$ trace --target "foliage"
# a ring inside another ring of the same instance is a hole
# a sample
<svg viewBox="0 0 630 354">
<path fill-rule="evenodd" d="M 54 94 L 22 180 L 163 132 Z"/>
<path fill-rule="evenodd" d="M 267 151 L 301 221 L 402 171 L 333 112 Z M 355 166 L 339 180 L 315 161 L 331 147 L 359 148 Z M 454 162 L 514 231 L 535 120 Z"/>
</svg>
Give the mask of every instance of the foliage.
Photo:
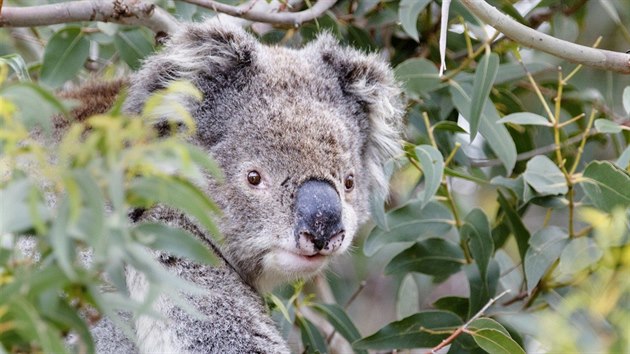
<svg viewBox="0 0 630 354">
<path fill-rule="evenodd" d="M 446 338 L 449 353 L 513 353 L 538 350 L 553 352 L 627 352 L 630 348 L 630 145 L 630 79 L 622 76 L 591 70 L 524 48 L 483 26 L 458 0 L 451 3 L 445 76 L 438 76 L 440 1 L 342 1 L 315 21 L 298 28 L 273 28 L 260 36 L 263 42 L 294 46 L 310 40 L 323 29 L 331 32 L 343 42 L 367 50 L 381 50 L 389 56 L 404 90 L 408 114 L 405 149 L 392 178 L 392 197 L 385 209 L 378 199 L 371 205 L 375 226 L 362 243 L 362 254 L 355 255 L 354 272 L 335 269 L 340 274 L 315 287 L 320 292 L 330 284 L 334 297 L 313 297 L 310 284 L 299 283 L 268 297 L 280 324 L 296 327 L 306 352 L 326 351 L 333 341 L 329 331 L 321 333 L 323 319 L 358 351 L 437 347 Z M 6 61 L 16 78 L 2 88 L 2 167 L 11 169 L 1 179 L 3 207 L 1 237 L 34 234 L 41 257 L 38 266 L 19 257 L 12 241 L 4 241 L 1 251 L 0 338 L 5 350 L 28 350 L 28 342 L 45 351 L 61 349 L 60 335 L 73 328 L 91 349 L 85 322 L 94 321 L 90 316 L 78 317 L 76 311 L 91 308 L 109 314 L 125 302 L 125 291 L 101 294 L 96 287 L 103 273 L 123 289 L 120 278 L 123 263 L 149 267 L 155 290 L 178 280 L 158 274 L 150 255 L 138 246 L 171 247 L 169 236 L 187 237 L 180 231 L 127 223 L 125 215 L 131 208 L 162 201 L 196 214 L 212 204 L 202 197 L 193 209 L 176 196 L 159 193 L 171 187 L 193 194 L 199 166 L 208 166 L 190 146 L 170 140 L 153 140 L 141 120 L 130 120 L 116 112 L 73 125 L 59 151 L 49 151 L 28 137 L 28 129 L 49 127 L 48 116 L 66 109 L 44 88 L 24 81 L 30 76 L 49 89 L 58 87 L 68 80 L 85 77 L 89 70 L 106 77 L 138 67 L 139 60 L 154 49 L 147 29 L 100 23 L 82 23 L 33 29 L 46 44 L 43 54 L 3 46 Z M 591 45 L 600 33 L 599 46 L 624 52 L 630 39 L 624 26 L 630 10 L 619 3 L 572 1 L 540 1 L 529 10 L 519 1 L 487 1 L 520 22 L 563 39 Z M 364 300 L 361 310 L 353 310 L 369 288 L 381 285 L 383 271 L 399 289 L 397 320 L 387 323 L 394 315 L 383 315 L 378 323 L 364 324 L 361 315 L 383 305 L 377 298 Z M 158 3 L 182 19 L 196 19 L 209 12 L 185 3 L 163 1 Z M 80 266 L 78 249 L 94 248 L 91 265 Z M 67 193 L 53 209 L 46 201 L 48 194 Z M 206 259 L 207 255 L 193 254 L 183 247 L 185 255 Z M 90 44 L 98 49 L 96 56 L 88 51 Z M 614 19 L 602 25 L 602 15 Z M 49 156 L 59 156 L 55 165 Z"/>
</svg>

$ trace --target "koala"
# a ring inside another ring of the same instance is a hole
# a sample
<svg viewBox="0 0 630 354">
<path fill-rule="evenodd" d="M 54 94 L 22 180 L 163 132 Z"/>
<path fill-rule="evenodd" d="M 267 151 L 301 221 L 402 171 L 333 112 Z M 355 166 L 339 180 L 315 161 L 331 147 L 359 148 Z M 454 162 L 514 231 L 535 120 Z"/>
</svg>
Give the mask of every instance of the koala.
<svg viewBox="0 0 630 354">
<path fill-rule="evenodd" d="M 400 91 L 390 66 L 376 54 L 367 54 L 340 45 L 332 35 L 324 33 L 301 49 L 263 45 L 243 29 L 230 25 L 206 22 L 186 25 L 171 37 L 160 52 L 146 59 L 139 71 L 131 78 L 124 110 L 130 113 L 139 113 L 150 94 L 177 80 L 188 80 L 203 93 L 202 101 L 184 101 L 198 127 L 191 141 L 215 158 L 226 177 L 222 183 L 209 179 L 206 192 L 223 210 L 218 224 L 225 241 L 219 245 L 188 216 L 160 205 L 137 214 L 136 221 L 161 221 L 186 229 L 207 243 L 224 261 L 220 267 L 205 266 L 164 254 L 157 255 L 162 264 L 176 274 L 207 289 L 203 295 L 184 295 L 204 317 L 192 316 L 165 298 L 156 300 L 155 308 L 164 318 L 145 316 L 132 319 L 137 338 L 137 348 L 105 320 L 93 330 L 98 352 L 187 353 L 288 353 L 289 349 L 267 312 L 261 295 L 279 285 L 300 278 L 309 278 L 321 271 L 329 261 L 349 248 L 359 225 L 368 219 L 369 198 L 387 195 L 387 181 L 382 168 L 385 161 L 398 154 L 402 114 Z M 129 269 L 126 280 L 133 298 L 142 299 L 148 286 L 141 273 Z"/>
</svg>

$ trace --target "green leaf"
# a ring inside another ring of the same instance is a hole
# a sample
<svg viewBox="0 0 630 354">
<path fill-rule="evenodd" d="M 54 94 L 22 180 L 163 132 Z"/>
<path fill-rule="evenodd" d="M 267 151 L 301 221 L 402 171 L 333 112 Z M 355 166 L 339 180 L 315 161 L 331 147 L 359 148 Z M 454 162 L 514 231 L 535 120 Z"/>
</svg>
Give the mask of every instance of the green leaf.
<svg viewBox="0 0 630 354">
<path fill-rule="evenodd" d="M 0 199 L 2 202 L 2 209 L 0 213 L 0 235 L 11 233 L 18 233 L 22 231 L 27 231 L 35 227 L 33 216 L 31 213 L 31 206 L 28 199 L 29 194 L 34 187 L 28 179 L 22 179 L 13 181 L 0 190 Z M 40 202 L 36 207 L 40 217 L 44 220 L 48 220 L 50 216 L 49 210 Z M 11 203 L 11 207 L 5 207 L 5 203 Z"/>
<path fill-rule="evenodd" d="M 301 334 L 302 342 L 305 347 L 305 353 L 327 353 L 327 348 L 325 340 L 315 325 L 307 319 L 299 315 L 296 319 L 296 323 L 300 330 Z"/>
<path fill-rule="evenodd" d="M 218 265 L 219 262 L 217 257 L 211 250 L 208 245 L 200 240 L 194 235 L 182 229 L 170 227 L 164 224 L 154 223 L 145 223 L 136 225 L 132 231 L 141 242 L 151 248 L 165 251 L 175 256 L 189 259 L 201 263 L 213 265 Z"/>
<path fill-rule="evenodd" d="M 468 317 L 472 317 L 475 314 L 495 295 L 500 275 L 500 268 L 498 264 L 495 260 L 491 260 L 488 266 L 486 279 L 482 279 L 478 267 L 472 264 L 466 265 L 464 268 L 468 279 L 470 292 L 470 300 Z"/>
<path fill-rule="evenodd" d="M 624 88 L 622 96 L 622 100 L 623 106 L 627 114 L 630 115 L 630 86 L 628 86 Z"/>
<path fill-rule="evenodd" d="M 559 264 L 558 269 L 561 274 L 567 274 L 571 275 L 575 274 L 597 262 L 603 255 L 603 252 L 592 238 L 584 237 L 571 239 L 570 241 L 562 251 Z"/>
<path fill-rule="evenodd" d="M 121 57 L 129 67 L 136 71 L 139 67 L 142 59 L 151 54 L 154 50 L 152 43 L 147 39 L 142 30 L 138 29 L 132 29 L 134 30 L 121 31 L 117 32 L 114 40 L 114 44 Z"/>
<path fill-rule="evenodd" d="M 69 79 L 73 78 L 78 71 L 82 68 L 89 54 L 89 41 L 85 36 L 80 27 L 65 27 L 53 35 L 49 41 L 45 49 L 40 77 L 40 81 L 50 87 L 56 88 L 60 86 Z"/>
<path fill-rule="evenodd" d="M 68 353 L 62 339 L 61 334 L 57 331 L 55 327 L 46 324 L 33 304 L 23 297 L 16 297 L 11 303 L 11 310 L 14 314 L 16 323 L 21 327 L 20 330 L 29 334 L 31 341 L 36 343 L 41 346 L 42 351 L 46 353 Z"/>
<path fill-rule="evenodd" d="M 473 320 L 468 327 L 469 329 L 474 330 L 489 329 L 493 329 L 499 331 L 507 336 L 510 336 L 508 331 L 505 328 L 505 327 L 498 322 L 490 318 L 484 317 Z"/>
<path fill-rule="evenodd" d="M 467 133 L 466 131 L 455 122 L 451 121 L 440 121 L 433 125 L 433 130 L 441 130 L 448 131 L 456 133 Z"/>
<path fill-rule="evenodd" d="M 153 203 L 161 203 L 183 211 L 194 218 L 215 238 L 220 238 L 220 233 L 210 214 L 218 215 L 220 211 L 216 204 L 209 199 L 206 195 L 195 186 L 184 180 L 174 177 L 162 177 L 150 176 L 135 179 L 131 184 L 129 191 L 132 196 L 136 196 Z"/>
<path fill-rule="evenodd" d="M 420 296 L 418 284 L 415 279 L 414 274 L 406 274 L 403 278 L 398 289 L 396 303 L 396 318 L 401 319 L 407 317 L 420 311 Z"/>
<path fill-rule="evenodd" d="M 620 125 L 615 122 L 605 119 L 599 119 L 595 120 L 594 125 L 598 132 L 603 133 L 610 133 L 612 134 L 619 133 L 623 130 L 630 130 L 630 128 L 623 126 Z"/>
<path fill-rule="evenodd" d="M 433 236 L 443 235 L 451 229 L 454 223 L 451 213 L 446 207 L 439 203 L 435 202 L 429 202 L 426 206 L 422 207 L 422 200 L 415 200 L 403 206 L 387 213 L 386 217 L 389 230 L 384 230 L 379 227 L 375 227 L 368 237 L 364 245 L 364 252 L 367 256 L 371 256 L 384 245 L 393 242 L 404 242 L 415 241 Z"/>
<path fill-rule="evenodd" d="M 522 218 L 503 195 L 499 190 L 498 192 L 498 200 L 501 208 L 507 217 L 507 222 L 509 226 L 511 231 L 514 235 L 516 240 L 519 251 L 519 254 L 522 260 L 525 256 L 526 252 L 529 248 L 528 243 L 530 239 L 530 233 L 524 224 Z"/>
<path fill-rule="evenodd" d="M 477 66 L 473 83 L 473 87 L 470 111 L 467 119 L 470 124 L 470 142 L 476 137 L 482 116 L 482 111 L 487 102 L 492 104 L 488 97 L 497 74 L 499 63 L 499 56 L 495 53 L 486 53 Z"/>
<path fill-rule="evenodd" d="M 448 311 L 452 312 L 456 314 L 461 318 L 465 318 L 468 316 L 469 308 L 469 300 L 468 298 L 453 296 L 447 296 L 439 299 L 433 303 L 433 307 L 437 309 Z"/>
<path fill-rule="evenodd" d="M 473 337 L 476 343 L 483 349 L 490 354 L 525 354 L 525 352 L 509 335 L 496 329 L 480 329 L 482 330 L 472 331 L 470 333 Z"/>
<path fill-rule="evenodd" d="M 344 337 L 349 343 L 353 343 L 362 337 L 352 321 L 348 316 L 343 308 L 336 304 L 314 304 L 313 308 L 325 316 L 328 322 L 334 327 L 336 331 Z M 361 350 L 363 351 L 355 351 L 359 353 L 367 354 L 367 351 Z"/>
<path fill-rule="evenodd" d="M 451 333 L 448 332 L 454 330 L 463 323 L 461 319 L 451 312 L 435 310 L 428 310 L 413 315 L 399 321 L 392 322 L 373 334 L 353 344 L 353 348 L 358 349 L 367 349 L 384 350 L 393 349 L 424 348 L 429 348 L 437 345 Z"/>
<path fill-rule="evenodd" d="M 523 67 L 520 63 L 506 63 L 500 65 L 498 71 L 495 81 L 495 85 L 497 85 L 513 81 L 521 78 L 526 76 L 526 72 Z M 551 64 L 542 62 L 534 62 L 525 64 L 527 71 L 533 75 L 543 71 L 553 69 L 553 67 Z"/>
<path fill-rule="evenodd" d="M 60 101 L 50 92 L 38 85 L 28 82 L 24 82 L 10 85 L 0 90 L 0 94 L 5 97 L 18 106 L 19 110 L 18 116 L 23 121 L 27 128 L 31 129 L 38 126 L 43 128 L 46 132 L 52 131 L 52 124 L 51 117 L 55 114 L 61 113 L 67 115 L 68 111 L 64 104 Z"/>
<path fill-rule="evenodd" d="M 528 112 L 518 112 L 505 116 L 497 122 L 503 124 L 507 123 L 511 123 L 523 125 L 539 125 L 551 127 L 552 123 L 545 118 L 537 114 L 532 113 Z"/>
<path fill-rule="evenodd" d="M 479 121 L 479 132 L 487 141 L 491 149 L 501 161 L 509 175 L 515 166 L 517 154 L 516 147 L 514 142 L 506 127 L 495 123 L 500 119 L 498 112 L 491 101 L 487 100 L 482 111 Z M 471 98 L 468 92 L 472 91 L 472 87 L 468 84 L 451 81 L 450 91 L 453 103 L 461 115 L 470 122 L 469 115 L 471 108 Z"/>
<path fill-rule="evenodd" d="M 542 229 L 535 233 L 529 241 L 530 246 L 524 258 L 524 264 L 525 276 L 527 280 L 527 289 L 529 295 L 553 263 L 558 259 L 569 241 L 567 231 L 555 226 L 551 226 Z"/>
<path fill-rule="evenodd" d="M 597 208 L 610 212 L 617 207 L 626 208 L 630 206 L 630 174 L 626 171 L 618 167 L 607 161 L 594 161 L 589 163 L 583 173 L 583 177 L 580 181 L 583 189 L 591 201 Z"/>
<path fill-rule="evenodd" d="M 421 145 L 415 147 L 415 152 L 423 172 L 425 180 L 425 189 L 424 187 L 422 202 L 421 206 L 424 207 L 431 199 L 435 194 L 440 186 L 442 181 L 442 177 L 444 166 L 444 162 L 442 154 L 435 148 L 429 145 Z"/>
<path fill-rule="evenodd" d="M 423 58 L 413 58 L 405 61 L 397 66 L 395 70 L 396 78 L 404 84 L 405 90 L 407 92 L 419 96 L 438 89 L 442 84 L 438 74 L 438 70 L 432 62 Z"/>
<path fill-rule="evenodd" d="M 57 213 L 50 231 L 50 243 L 57 262 L 68 278 L 72 280 L 77 280 L 77 274 L 73 266 L 75 254 L 73 244 L 70 237 L 68 237 L 68 232 L 67 228 L 70 217 L 71 207 L 70 199 L 67 195 L 61 201 L 57 209 Z"/>
<path fill-rule="evenodd" d="M 378 227 L 384 230 L 388 230 L 389 228 L 385 212 L 385 202 L 386 196 L 380 193 L 372 193 L 369 198 L 370 208 L 370 215 L 371 217 Z M 389 159 L 385 164 L 383 168 L 384 175 L 387 181 L 389 180 L 394 170 L 396 163 L 395 159 Z"/>
<path fill-rule="evenodd" d="M 419 42 L 419 38 L 417 28 L 417 20 L 420 13 L 432 0 L 402 0 L 400 3 L 398 13 L 399 20 L 402 26 L 404 31 L 408 34 L 417 42 Z"/>
<path fill-rule="evenodd" d="M 446 240 L 438 238 L 432 238 L 419 242 L 399 254 L 392 259 L 385 269 L 385 274 L 402 274 L 408 272 L 417 272 L 425 274 L 442 276 L 444 277 L 455 273 L 459 271 L 462 265 L 466 263 L 463 252 L 459 246 Z"/>
<path fill-rule="evenodd" d="M 528 161 L 526 170 L 523 174 L 525 181 L 537 192 L 542 195 L 563 195 L 567 193 L 568 189 L 565 178 L 558 166 L 547 157 L 543 155 L 538 155 Z"/>
<path fill-rule="evenodd" d="M 494 251 L 494 244 L 489 221 L 485 213 L 481 209 L 475 208 L 465 218 L 465 223 L 461 229 L 461 236 L 464 241 L 468 243 L 471 254 L 477 265 L 482 279 L 485 281 L 487 274 L 487 268 Z"/>
<path fill-rule="evenodd" d="M 0 63 L 3 62 L 10 66 L 12 70 L 16 73 L 17 76 L 20 81 L 31 81 L 30 74 L 29 76 L 28 68 L 21 55 L 13 53 L 15 54 L 11 54 L 5 55 L 0 57 Z"/>
</svg>

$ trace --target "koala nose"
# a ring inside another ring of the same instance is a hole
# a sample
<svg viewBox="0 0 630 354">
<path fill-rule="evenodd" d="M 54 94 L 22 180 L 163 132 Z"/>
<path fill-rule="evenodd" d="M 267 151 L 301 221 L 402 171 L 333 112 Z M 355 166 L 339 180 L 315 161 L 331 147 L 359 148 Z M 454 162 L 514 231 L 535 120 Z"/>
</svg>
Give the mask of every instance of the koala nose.
<svg viewBox="0 0 630 354">
<path fill-rule="evenodd" d="M 295 233 L 297 247 L 306 252 L 314 254 L 319 253 L 326 255 L 331 253 L 341 246 L 345 233 L 342 222 L 342 211 L 340 198 L 336 190 L 330 183 L 319 180 L 310 180 L 305 182 L 299 187 L 296 198 L 295 211 L 297 219 Z"/>
</svg>

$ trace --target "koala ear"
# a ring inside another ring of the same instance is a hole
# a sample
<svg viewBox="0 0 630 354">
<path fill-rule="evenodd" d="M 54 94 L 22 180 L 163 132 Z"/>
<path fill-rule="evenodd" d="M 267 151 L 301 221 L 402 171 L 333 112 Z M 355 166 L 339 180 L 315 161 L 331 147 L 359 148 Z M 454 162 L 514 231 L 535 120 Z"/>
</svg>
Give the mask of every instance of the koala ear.
<svg viewBox="0 0 630 354">
<path fill-rule="evenodd" d="M 340 46 L 337 40 L 330 34 L 324 33 L 308 46 L 320 55 L 322 62 L 331 70 L 337 78 L 343 94 L 360 105 L 366 114 L 356 114 L 356 122 L 359 127 L 365 127 L 363 131 L 366 144 L 363 151 L 372 181 L 372 193 L 385 197 L 388 193 L 388 180 L 384 173 L 383 167 L 386 161 L 401 153 L 400 140 L 403 112 L 399 86 L 394 77 L 393 71 L 389 64 L 377 54 L 366 54 L 351 48 Z"/>
<path fill-rule="evenodd" d="M 137 113 L 141 111 L 147 98 L 152 92 L 166 87 L 172 82 L 178 80 L 187 80 L 195 84 L 203 77 L 203 81 L 211 83 L 214 78 L 228 76 L 234 70 L 239 70 L 252 64 L 259 45 L 256 39 L 238 26 L 227 24 L 220 24 L 213 21 L 186 25 L 169 39 L 162 50 L 145 60 L 140 70 L 133 76 L 129 95 L 125 104 L 125 111 Z"/>
</svg>

